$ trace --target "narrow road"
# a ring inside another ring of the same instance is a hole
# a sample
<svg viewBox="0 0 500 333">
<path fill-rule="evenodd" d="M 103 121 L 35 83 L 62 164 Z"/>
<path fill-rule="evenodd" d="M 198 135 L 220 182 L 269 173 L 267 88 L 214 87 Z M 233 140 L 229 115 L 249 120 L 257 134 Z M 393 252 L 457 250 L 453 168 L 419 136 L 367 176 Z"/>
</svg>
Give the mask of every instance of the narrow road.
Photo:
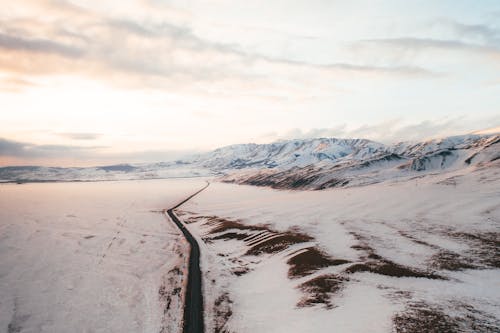
<svg viewBox="0 0 500 333">
<path fill-rule="evenodd" d="M 200 264 L 200 251 L 199 246 L 196 240 L 174 213 L 173 211 L 207 188 L 210 185 L 207 181 L 207 185 L 184 200 L 175 206 L 166 211 L 168 215 L 181 231 L 189 243 L 190 247 L 188 274 L 188 279 L 186 291 L 184 309 L 183 332 L 186 333 L 204 333 L 203 304 L 203 299 Z"/>
</svg>

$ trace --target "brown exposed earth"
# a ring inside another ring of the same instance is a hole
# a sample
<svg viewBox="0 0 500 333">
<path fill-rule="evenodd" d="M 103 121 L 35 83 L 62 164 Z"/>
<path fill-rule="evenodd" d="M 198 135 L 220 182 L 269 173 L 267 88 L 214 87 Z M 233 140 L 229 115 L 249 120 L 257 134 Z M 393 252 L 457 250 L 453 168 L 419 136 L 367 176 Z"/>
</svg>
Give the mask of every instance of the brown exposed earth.
<svg viewBox="0 0 500 333">
<path fill-rule="evenodd" d="M 321 275 L 299 285 L 299 289 L 303 291 L 305 295 L 297 304 L 298 307 L 303 307 L 312 306 L 318 304 L 323 304 L 328 309 L 333 308 L 333 304 L 331 300 L 331 296 L 340 290 L 344 282 L 348 281 L 348 278 L 330 274 L 328 275 Z"/>
<path fill-rule="evenodd" d="M 290 267 L 287 275 L 291 278 L 304 277 L 319 269 L 331 266 L 334 266 L 349 263 L 350 261 L 342 259 L 334 259 L 324 252 L 315 247 L 311 247 L 300 252 L 289 259 L 287 263 Z"/>
<path fill-rule="evenodd" d="M 357 273 L 367 272 L 395 278 L 421 278 L 437 280 L 447 280 L 444 276 L 438 274 L 434 271 L 478 268 L 477 264 L 467 256 L 442 249 L 438 246 L 430 244 L 407 233 L 399 233 L 404 237 L 418 244 L 434 249 L 437 253 L 429 259 L 427 268 L 421 269 L 400 264 L 383 257 L 370 246 L 370 238 L 351 232 L 357 243 L 351 247 L 359 252 L 358 260 L 353 262 L 342 258 L 336 258 L 314 245 L 315 239 L 297 228 L 279 232 L 268 225 L 248 225 L 240 220 L 233 220 L 215 216 L 192 216 L 186 219 L 190 223 L 199 222 L 208 227 L 203 239 L 207 243 L 232 240 L 240 242 L 244 252 L 236 257 L 222 253 L 218 255 L 231 263 L 230 272 L 236 276 L 244 275 L 253 269 L 246 256 L 255 257 L 277 254 L 297 245 L 297 251 L 287 254 L 288 275 L 290 279 L 307 279 L 296 286 L 303 294 L 297 304 L 298 307 L 322 306 L 327 309 L 335 307 L 334 298 L 353 277 L 350 276 Z M 456 332 L 465 327 L 476 327 L 478 332 L 488 332 L 478 328 L 485 327 L 471 321 L 465 326 L 466 319 L 450 317 L 445 310 L 427 305 L 414 303 L 404 311 L 394 316 L 393 323 L 395 332 Z M 475 246 L 470 248 L 475 254 L 482 253 L 485 258 L 481 264 L 484 267 L 498 265 L 498 233 L 475 234 L 453 233 L 448 231 L 449 236 Z M 230 296 L 225 293 L 216 300 L 214 307 L 215 317 L 215 332 L 228 332 L 225 324 L 232 314 Z M 335 272 L 317 275 L 316 272 L 329 267 L 346 265 Z"/>
</svg>

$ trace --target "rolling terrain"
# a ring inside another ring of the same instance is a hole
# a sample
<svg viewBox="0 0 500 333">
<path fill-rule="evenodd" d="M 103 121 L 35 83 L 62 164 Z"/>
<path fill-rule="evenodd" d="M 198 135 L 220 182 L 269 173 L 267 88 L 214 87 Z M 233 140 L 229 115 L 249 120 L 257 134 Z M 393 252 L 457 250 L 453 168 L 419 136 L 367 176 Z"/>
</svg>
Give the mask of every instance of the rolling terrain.
<svg viewBox="0 0 500 333">
<path fill-rule="evenodd" d="M 217 176 L 225 182 L 263 186 L 286 189 L 311 189 L 318 190 L 334 187 L 348 187 L 376 183 L 388 180 L 405 179 L 435 173 L 463 171 L 473 168 L 486 168 L 497 165 L 500 158 L 500 134 L 471 134 L 415 143 L 404 142 L 392 145 L 386 145 L 363 139 L 345 139 L 325 138 L 283 141 L 270 144 L 242 144 L 223 147 L 207 153 L 191 156 L 181 160 L 148 164 L 126 164 L 81 168 L 65 168 L 32 166 L 6 167 L 0 168 L 0 181 L 7 182 L 82 181 L 146 179 L 154 179 L 184 177 Z"/>
</svg>

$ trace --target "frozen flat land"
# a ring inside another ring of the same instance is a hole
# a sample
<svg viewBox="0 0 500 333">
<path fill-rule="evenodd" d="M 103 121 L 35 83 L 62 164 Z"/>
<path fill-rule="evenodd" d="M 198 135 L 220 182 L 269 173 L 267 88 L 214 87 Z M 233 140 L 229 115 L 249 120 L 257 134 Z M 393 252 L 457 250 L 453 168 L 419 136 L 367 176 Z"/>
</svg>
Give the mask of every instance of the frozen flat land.
<svg viewBox="0 0 500 333">
<path fill-rule="evenodd" d="M 202 179 L 127 181 L 79 183 L 0 184 L 0 332 L 176 332 L 182 319 L 181 301 L 185 264 L 186 244 L 175 226 L 161 213 L 162 209 L 170 207 L 205 184 Z"/>
</svg>

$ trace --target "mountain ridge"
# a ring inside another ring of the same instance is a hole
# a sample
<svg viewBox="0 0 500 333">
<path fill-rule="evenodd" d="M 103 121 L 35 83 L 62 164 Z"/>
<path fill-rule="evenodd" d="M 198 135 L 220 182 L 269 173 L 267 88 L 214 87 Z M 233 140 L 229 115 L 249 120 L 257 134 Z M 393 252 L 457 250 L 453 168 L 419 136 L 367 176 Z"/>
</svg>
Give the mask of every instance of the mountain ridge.
<svg viewBox="0 0 500 333">
<path fill-rule="evenodd" d="M 208 176 L 222 176 L 221 181 L 281 188 L 320 189 L 332 187 L 357 185 L 412 175 L 412 173 L 439 172 L 473 166 L 477 164 L 493 162 L 500 157 L 500 134 L 467 134 L 417 142 L 402 142 L 392 145 L 387 145 L 366 139 L 320 138 L 287 140 L 265 144 L 237 144 L 218 148 L 210 152 L 195 155 L 181 160 L 153 163 L 130 164 L 126 163 L 92 167 L 70 167 L 11 166 L 0 168 L 0 182 L 116 180 Z"/>
</svg>

